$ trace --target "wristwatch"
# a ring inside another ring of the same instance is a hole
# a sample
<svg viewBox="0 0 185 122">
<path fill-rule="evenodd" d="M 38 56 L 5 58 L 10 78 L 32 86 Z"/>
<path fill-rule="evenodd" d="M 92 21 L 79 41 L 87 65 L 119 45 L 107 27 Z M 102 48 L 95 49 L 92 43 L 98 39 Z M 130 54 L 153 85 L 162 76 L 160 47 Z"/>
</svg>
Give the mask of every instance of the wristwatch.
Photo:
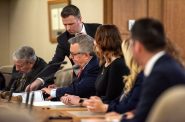
<svg viewBox="0 0 185 122">
<path fill-rule="evenodd" d="M 80 98 L 79 102 L 80 106 L 83 106 L 84 99 Z"/>
</svg>

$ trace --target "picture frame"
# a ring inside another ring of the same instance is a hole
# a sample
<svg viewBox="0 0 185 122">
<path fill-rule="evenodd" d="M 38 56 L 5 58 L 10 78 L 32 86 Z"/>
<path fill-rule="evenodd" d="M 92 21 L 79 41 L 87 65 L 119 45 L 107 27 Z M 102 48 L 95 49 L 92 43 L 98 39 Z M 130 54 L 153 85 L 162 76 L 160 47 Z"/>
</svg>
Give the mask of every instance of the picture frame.
<svg viewBox="0 0 185 122">
<path fill-rule="evenodd" d="M 57 37 L 65 31 L 65 28 L 62 22 L 61 17 L 61 12 L 62 10 L 65 6 L 70 4 L 72 2 L 69 0 L 48 0 L 48 14 L 49 30 L 49 39 L 51 43 L 57 43 Z"/>
</svg>

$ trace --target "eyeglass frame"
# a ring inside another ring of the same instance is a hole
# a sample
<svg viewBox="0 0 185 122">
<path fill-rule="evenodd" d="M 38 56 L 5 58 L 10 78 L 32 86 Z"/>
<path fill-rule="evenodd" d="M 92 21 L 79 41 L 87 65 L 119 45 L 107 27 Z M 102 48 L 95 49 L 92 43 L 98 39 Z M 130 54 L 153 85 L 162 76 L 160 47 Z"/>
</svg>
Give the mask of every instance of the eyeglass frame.
<svg viewBox="0 0 185 122">
<path fill-rule="evenodd" d="M 74 53 L 70 52 L 70 57 L 73 58 L 74 58 L 74 56 L 81 54 L 85 54 L 85 52 L 80 52 Z"/>
</svg>

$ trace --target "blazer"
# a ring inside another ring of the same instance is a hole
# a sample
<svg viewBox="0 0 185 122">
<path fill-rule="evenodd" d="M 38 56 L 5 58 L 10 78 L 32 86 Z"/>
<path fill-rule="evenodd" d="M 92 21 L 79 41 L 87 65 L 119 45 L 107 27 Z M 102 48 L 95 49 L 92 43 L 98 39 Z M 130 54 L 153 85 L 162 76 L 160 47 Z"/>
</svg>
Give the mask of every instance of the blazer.
<svg viewBox="0 0 185 122">
<path fill-rule="evenodd" d="M 141 91 L 142 87 L 141 87 L 143 82 L 143 78 L 144 76 L 142 71 L 141 73 L 139 73 L 137 77 L 134 85 L 130 92 L 129 92 L 127 96 L 123 96 L 125 97 L 120 101 L 120 98 L 121 96 L 114 100 L 109 103 L 107 112 L 115 111 L 116 112 L 122 114 L 124 113 L 135 109 L 139 101 Z"/>
<path fill-rule="evenodd" d="M 158 62 L 155 63 L 150 75 L 146 77 L 143 83 L 140 101 L 137 106 L 135 116 L 131 121 L 132 122 L 145 122 L 146 118 L 148 115 L 152 107 L 161 94 L 166 90 L 171 87 L 176 85 L 185 84 L 185 71 L 183 67 L 179 64 L 178 65 L 177 61 L 167 54 L 165 54 L 156 61 Z"/>
<path fill-rule="evenodd" d="M 23 74 L 17 71 L 16 72 L 16 68 L 14 65 L 12 72 L 12 76 L 10 81 L 6 89 L 8 92 L 12 87 L 12 86 L 16 81 L 17 83 L 15 85 L 14 91 L 17 92 L 24 92 L 27 85 L 28 85 L 33 82 L 36 78 L 36 77 L 40 71 L 42 71 L 47 64 L 42 58 L 38 57 L 37 58 L 37 59 L 33 67 L 32 66 L 32 70 L 28 73 L 26 74 L 25 79 L 25 83 L 23 84 L 20 82 L 18 82 L 22 77 Z M 23 86 L 21 88 L 17 88 L 22 84 Z"/>
<path fill-rule="evenodd" d="M 125 64 L 123 57 L 121 57 L 116 59 L 111 63 L 111 64 L 106 67 L 103 67 L 103 68 L 102 72 L 100 72 L 96 80 L 95 86 L 96 88 L 96 96 L 102 97 L 101 98 L 104 103 L 109 103 L 110 101 L 115 99 L 120 96 L 123 90 L 124 85 L 123 80 L 123 76 L 127 75 L 129 72 L 129 70 Z"/>
<path fill-rule="evenodd" d="M 68 41 L 71 38 L 75 36 L 70 34 L 66 31 L 60 35 L 57 39 L 58 43 L 54 56 L 50 62 L 48 63 L 50 64 L 60 62 L 64 60 L 66 55 L 68 58 L 70 54 L 70 45 Z M 84 23 L 85 29 L 88 35 L 89 35 L 94 38 L 97 27 L 101 24 L 90 24 Z M 49 74 L 53 74 L 61 67 L 56 65 L 51 67 L 50 67 L 44 72 L 39 76 L 44 79 L 44 77 L 51 75 Z M 71 59 L 71 61 L 73 65 L 73 61 Z"/>
<path fill-rule="evenodd" d="M 6 84 L 5 83 L 5 79 L 4 75 L 0 72 L 0 90 L 3 90 L 4 89 Z"/>
<path fill-rule="evenodd" d="M 76 95 L 83 98 L 87 98 L 93 95 L 95 95 L 95 83 L 99 70 L 100 70 L 98 60 L 96 56 L 93 56 L 93 57 L 85 67 L 82 71 L 79 77 L 78 78 L 74 78 L 71 84 L 72 85 L 66 86 L 68 87 L 57 88 L 56 91 L 56 97 L 60 97 L 64 95 L 65 93 L 70 94 Z"/>
</svg>

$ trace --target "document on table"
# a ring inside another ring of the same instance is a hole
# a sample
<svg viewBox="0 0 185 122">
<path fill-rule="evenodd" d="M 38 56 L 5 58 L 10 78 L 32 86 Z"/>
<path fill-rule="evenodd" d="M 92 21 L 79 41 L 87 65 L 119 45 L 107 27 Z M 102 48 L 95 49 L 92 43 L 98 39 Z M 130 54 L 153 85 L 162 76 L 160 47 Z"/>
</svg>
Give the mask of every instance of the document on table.
<svg viewBox="0 0 185 122">
<path fill-rule="evenodd" d="M 43 95 L 41 90 L 36 90 L 38 91 L 34 91 L 30 92 L 29 97 L 29 102 L 30 104 L 32 94 L 34 93 L 34 102 L 40 102 L 44 101 Z M 26 103 L 26 100 L 27 92 L 23 92 L 21 93 L 13 93 L 12 97 L 13 96 L 22 96 L 22 103 Z"/>
<path fill-rule="evenodd" d="M 38 91 L 34 91 L 30 92 L 29 99 L 29 105 L 30 103 L 32 94 L 34 93 L 34 98 L 33 105 L 36 106 L 51 106 L 66 105 L 60 101 L 44 101 L 43 94 L 41 90 L 36 90 Z M 26 100 L 27 92 L 23 92 L 21 93 L 13 93 L 12 97 L 13 96 L 22 96 L 22 103 L 26 103 Z"/>
<path fill-rule="evenodd" d="M 55 106 L 66 105 L 60 101 L 43 101 L 41 102 L 34 102 L 33 105 L 36 106 Z"/>
</svg>

